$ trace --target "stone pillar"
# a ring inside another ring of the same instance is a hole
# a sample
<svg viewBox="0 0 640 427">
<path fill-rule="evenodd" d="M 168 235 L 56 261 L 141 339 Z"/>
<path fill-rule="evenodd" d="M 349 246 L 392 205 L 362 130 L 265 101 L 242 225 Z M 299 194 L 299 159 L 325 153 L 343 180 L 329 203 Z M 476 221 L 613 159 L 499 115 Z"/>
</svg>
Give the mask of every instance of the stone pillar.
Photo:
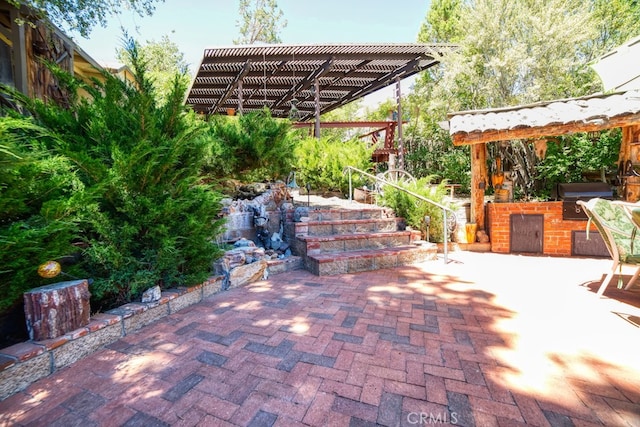
<svg viewBox="0 0 640 427">
<path fill-rule="evenodd" d="M 78 280 L 57 283 L 33 289 L 24 293 L 24 303 L 26 323 L 30 339 L 35 340 L 44 340 L 58 337 L 64 334 L 87 325 L 90 317 L 90 294 L 87 280 Z"/>
</svg>

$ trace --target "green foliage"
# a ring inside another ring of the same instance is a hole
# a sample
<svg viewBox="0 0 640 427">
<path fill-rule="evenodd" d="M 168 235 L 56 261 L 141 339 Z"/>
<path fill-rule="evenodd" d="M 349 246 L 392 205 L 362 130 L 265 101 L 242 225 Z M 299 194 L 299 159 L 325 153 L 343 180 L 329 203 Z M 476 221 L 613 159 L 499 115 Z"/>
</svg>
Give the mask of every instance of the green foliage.
<svg viewBox="0 0 640 427">
<path fill-rule="evenodd" d="M 132 299 L 147 287 L 159 284 L 162 288 L 196 284 L 207 278 L 219 249 L 213 243 L 223 224 L 215 219 L 220 209 L 220 195 L 201 183 L 201 172 L 209 150 L 206 139 L 200 138 L 207 126 L 181 105 L 185 88 L 181 77 L 177 75 L 163 105 L 158 103 L 152 84 L 146 73 L 136 44 L 130 41 L 128 49 L 136 75 L 136 87 L 105 74 L 105 82 L 83 87 L 94 97 L 91 101 L 79 101 L 66 110 L 34 101 L 29 105 L 37 121 L 59 136 L 63 143 L 51 148 L 71 159 L 77 166 L 87 188 L 83 197 L 83 206 L 79 215 L 81 236 L 86 246 L 83 255 L 83 263 L 94 281 L 92 292 L 103 304 L 118 304 Z"/>
<path fill-rule="evenodd" d="M 323 122 L 342 122 L 361 121 L 360 113 L 362 102 L 362 100 L 356 100 L 322 115 L 321 120 Z M 321 134 L 323 138 L 330 139 L 336 141 L 345 141 L 354 138 L 363 133 L 363 128 L 336 128 L 326 127 L 321 130 Z M 369 118 L 366 120 L 374 120 Z"/>
<path fill-rule="evenodd" d="M 76 30 L 84 37 L 88 37 L 92 28 L 99 24 L 106 28 L 107 17 L 121 13 L 121 3 L 110 0 L 93 0 L 89 2 L 81 0 L 8 0 L 9 3 L 17 7 L 25 5 L 48 17 L 51 21 L 60 26 L 68 26 L 71 30 Z M 140 16 L 151 15 L 154 10 L 154 3 L 159 0 L 128 0 L 126 10 L 133 11 Z"/>
<path fill-rule="evenodd" d="M 586 43 L 581 49 L 585 57 L 585 61 L 595 60 L 601 55 L 617 47 L 621 44 L 640 34 L 640 2 L 632 0 L 591 0 L 591 13 L 596 29 L 596 37 Z"/>
<path fill-rule="evenodd" d="M 419 199 L 405 192 L 390 186 L 385 186 L 381 195 L 378 199 L 379 204 L 393 209 L 397 216 L 404 218 L 407 224 L 413 228 L 422 230 L 424 238 L 426 235 L 425 216 L 429 216 L 431 220 L 429 230 L 429 240 L 435 242 L 444 242 L 443 214 L 442 209 L 428 202 Z M 450 208 L 449 203 L 444 199 L 448 191 L 446 186 L 447 182 L 445 181 L 435 185 L 431 184 L 433 177 L 426 177 L 417 180 L 415 183 L 399 183 L 399 186 L 409 191 L 441 205 Z"/>
<path fill-rule="evenodd" d="M 433 0 L 424 22 L 421 27 L 418 37 L 420 41 L 435 43 L 446 41 L 452 43 L 457 42 L 463 33 L 460 17 L 462 12 L 463 0 Z"/>
<path fill-rule="evenodd" d="M 556 184 L 567 182 L 584 182 L 584 173 L 596 171 L 596 175 L 611 176 L 616 170 L 621 141 L 621 133 L 620 129 L 601 132 L 596 139 L 590 138 L 588 134 L 579 134 L 559 137 L 554 141 L 549 141 L 545 158 L 537 165 L 538 179 L 544 183 L 541 193 L 549 195 Z"/>
<path fill-rule="evenodd" d="M 145 69 L 148 77 L 153 85 L 157 100 L 159 104 L 163 104 L 167 101 L 167 97 L 174 88 L 174 80 L 178 75 L 182 85 L 186 87 L 190 82 L 190 77 L 188 73 L 188 65 L 185 60 L 184 55 L 179 49 L 178 45 L 170 40 L 168 35 L 163 35 L 160 41 L 152 40 L 138 46 L 141 64 Z M 127 50 L 122 48 L 117 51 L 118 59 L 130 67 L 132 67 Z"/>
<path fill-rule="evenodd" d="M 429 43 L 456 43 L 460 48 L 442 58 L 441 66 L 431 68 L 419 77 L 404 109 L 423 112 L 414 132 L 410 132 L 408 164 L 413 174 L 436 173 L 455 182 L 464 177 L 455 174 L 457 161 L 451 161 L 451 170 L 433 169 L 431 158 L 442 158 L 458 148 L 446 144 L 448 136 L 429 129 L 436 123 L 446 120 L 446 114 L 455 111 L 502 107 L 591 94 L 601 90 L 601 83 L 590 65 L 592 61 L 634 36 L 640 33 L 640 3 L 626 0 L 475 0 L 471 1 L 433 0 L 419 35 L 419 41 Z M 529 196 L 547 194 L 551 183 L 575 169 L 573 165 L 583 153 L 560 155 L 552 151 L 539 172 L 533 145 L 525 141 L 510 141 L 508 151 L 488 143 L 489 158 L 502 157 L 505 169 L 516 171 L 515 193 Z"/>
<path fill-rule="evenodd" d="M 443 129 L 431 118 L 423 119 L 417 117 L 408 124 L 406 135 L 406 145 L 408 152 L 405 157 L 406 169 L 416 177 L 435 177 L 438 181 L 445 179 L 452 183 L 461 184 L 460 192 L 467 194 L 470 190 L 470 160 L 469 147 L 454 147 L 447 132 Z"/>
<path fill-rule="evenodd" d="M 245 181 L 273 181 L 286 178 L 293 167 L 295 139 L 289 132 L 290 128 L 290 122 L 273 118 L 267 108 L 262 110 L 241 115 L 236 117 L 218 116 L 212 118 L 209 133 L 205 138 L 209 141 L 209 151 L 207 173 L 210 178 L 217 179 L 230 177 Z"/>
<path fill-rule="evenodd" d="M 352 140 L 344 142 L 326 139 L 307 138 L 299 143 L 295 150 L 297 174 L 297 182 L 302 186 L 309 184 L 314 191 L 339 191 L 347 196 L 349 187 L 348 176 L 345 172 L 346 166 L 352 166 L 364 171 L 370 171 L 372 167 L 371 156 L 374 148 L 369 148 L 360 140 Z M 358 187 L 366 184 L 369 180 L 358 175 L 353 175 L 353 186 Z"/>
<path fill-rule="evenodd" d="M 72 255 L 78 250 L 71 244 L 78 230 L 74 218 L 73 195 L 82 192 L 83 186 L 77 177 L 71 162 L 63 156 L 53 154 L 44 147 L 43 140 L 56 140 L 46 130 L 37 126 L 30 120 L 22 118 L 0 117 L 0 138 L 3 142 L 3 148 L 0 152 L 0 251 L 3 257 L 0 272 L 0 312 L 22 301 L 22 293 L 33 287 L 39 286 L 53 281 L 40 278 L 37 273 L 38 265 L 49 260 L 61 260 Z"/>
<path fill-rule="evenodd" d="M 287 21 L 283 17 L 283 13 L 278 6 L 276 0 L 240 0 L 239 5 L 239 11 L 240 19 L 237 23 L 241 35 L 239 39 L 234 40 L 234 44 L 253 44 L 257 42 L 271 43 L 276 44 L 282 42 L 280 35 L 281 30 L 287 25 Z"/>
</svg>

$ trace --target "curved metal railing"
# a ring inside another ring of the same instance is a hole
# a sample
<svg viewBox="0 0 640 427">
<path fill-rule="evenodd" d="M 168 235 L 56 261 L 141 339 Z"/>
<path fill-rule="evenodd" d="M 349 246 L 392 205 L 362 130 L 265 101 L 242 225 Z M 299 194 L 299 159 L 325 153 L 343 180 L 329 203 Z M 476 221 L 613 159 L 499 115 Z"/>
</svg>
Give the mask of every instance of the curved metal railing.
<svg viewBox="0 0 640 427">
<path fill-rule="evenodd" d="M 443 251 L 445 264 L 448 264 L 448 240 L 449 236 L 448 229 L 447 212 L 450 212 L 453 216 L 456 213 L 451 209 L 425 197 L 404 188 L 394 183 L 351 166 L 347 166 L 346 168 L 349 174 L 349 201 L 352 201 L 353 188 L 352 187 L 352 171 L 353 171 L 370 178 L 385 185 L 387 185 L 404 192 L 420 200 L 425 201 L 443 210 L 443 222 L 444 238 Z"/>
</svg>

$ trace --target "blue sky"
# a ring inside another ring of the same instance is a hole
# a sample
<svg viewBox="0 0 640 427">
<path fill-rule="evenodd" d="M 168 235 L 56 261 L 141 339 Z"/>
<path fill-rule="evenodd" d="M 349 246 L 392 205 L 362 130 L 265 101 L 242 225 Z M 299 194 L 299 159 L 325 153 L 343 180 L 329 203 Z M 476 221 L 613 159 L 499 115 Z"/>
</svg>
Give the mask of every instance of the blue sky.
<svg viewBox="0 0 640 427">
<path fill-rule="evenodd" d="M 280 34 L 284 44 L 381 42 L 390 43 L 415 42 L 429 5 L 429 0 L 399 0 L 393 1 L 371 0 L 277 0 L 288 24 Z M 121 45 L 121 25 L 138 41 L 158 40 L 165 34 L 178 45 L 193 68 L 197 67 L 206 47 L 233 45 L 232 40 L 240 35 L 236 24 L 238 17 L 238 0 L 167 0 L 157 4 L 156 11 L 152 16 L 142 18 L 129 11 L 123 11 L 121 15 L 114 17 L 107 28 L 96 27 L 88 40 L 74 36 L 80 46 L 96 60 L 111 62 L 115 61 L 115 49 Z"/>
<path fill-rule="evenodd" d="M 288 24 L 280 34 L 284 44 L 334 43 L 400 43 L 415 42 L 421 25 L 429 8 L 429 0 L 278 0 L 278 4 Z M 232 45 L 233 38 L 238 38 L 238 0 L 168 0 L 157 4 L 155 13 L 150 17 L 141 18 L 128 10 L 111 19 L 107 28 L 95 27 L 88 40 L 74 34 L 74 38 L 83 50 L 100 63 L 115 63 L 115 50 L 121 45 L 122 35 L 121 27 L 125 28 L 130 35 L 140 42 L 159 40 L 166 34 L 182 51 L 193 72 L 198 66 L 205 48 Z M 385 92 L 377 96 L 383 100 L 388 96 Z"/>
</svg>

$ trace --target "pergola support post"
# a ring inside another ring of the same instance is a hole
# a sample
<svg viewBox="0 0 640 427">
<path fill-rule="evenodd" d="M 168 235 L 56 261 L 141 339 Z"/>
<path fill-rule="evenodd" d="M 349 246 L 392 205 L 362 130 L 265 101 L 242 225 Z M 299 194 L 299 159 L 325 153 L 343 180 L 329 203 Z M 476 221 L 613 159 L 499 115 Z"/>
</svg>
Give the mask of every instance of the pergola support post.
<svg viewBox="0 0 640 427">
<path fill-rule="evenodd" d="M 314 101 L 315 111 L 314 109 L 315 121 L 314 134 L 317 139 L 320 139 L 320 93 L 319 82 L 317 78 L 314 81 Z"/>
<path fill-rule="evenodd" d="M 396 77 L 396 91 L 397 113 L 398 140 L 398 169 L 404 170 L 404 146 L 403 137 L 402 118 L 401 87 L 400 78 Z"/>
<path fill-rule="evenodd" d="M 238 82 L 238 110 L 239 114 L 243 114 L 243 82 L 241 78 Z"/>
</svg>

